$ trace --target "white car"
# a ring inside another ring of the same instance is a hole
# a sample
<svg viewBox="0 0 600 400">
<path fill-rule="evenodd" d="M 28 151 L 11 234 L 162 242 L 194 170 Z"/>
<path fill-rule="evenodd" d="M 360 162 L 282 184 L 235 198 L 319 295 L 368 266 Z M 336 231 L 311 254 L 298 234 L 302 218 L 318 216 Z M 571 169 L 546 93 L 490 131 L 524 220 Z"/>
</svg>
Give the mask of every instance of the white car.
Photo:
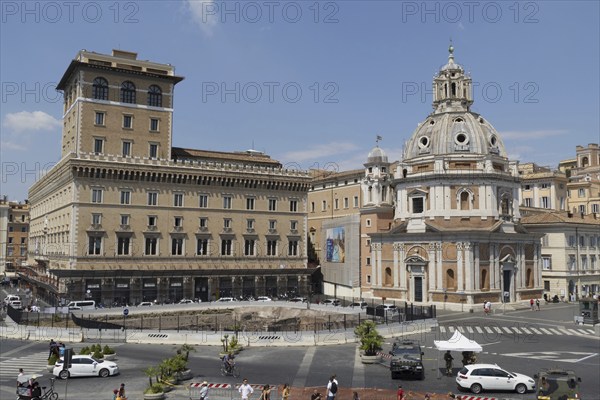
<svg viewBox="0 0 600 400">
<path fill-rule="evenodd" d="M 217 302 L 232 302 L 237 301 L 234 298 L 230 297 L 222 297 L 218 299 Z"/>
<path fill-rule="evenodd" d="M 70 377 L 95 376 L 106 377 L 118 374 L 119 372 L 118 366 L 115 362 L 96 359 L 89 355 L 74 355 L 72 358 L 71 365 L 67 371 L 63 369 L 64 359 L 57 361 L 53 370 L 53 375 L 58 377 L 61 379 L 66 379 Z"/>
<path fill-rule="evenodd" d="M 398 311 L 397 307 L 393 304 L 380 304 L 375 307 L 377 311 L 378 310 L 384 310 L 386 314 L 387 313 L 397 313 Z"/>
<path fill-rule="evenodd" d="M 520 394 L 535 390 L 536 386 L 533 378 L 522 374 L 507 371 L 494 364 L 472 364 L 463 367 L 457 375 L 456 382 L 460 388 L 467 389 L 476 394 L 480 393 L 483 390 L 506 390 L 515 391 Z"/>
<path fill-rule="evenodd" d="M 327 299 L 323 301 L 322 304 L 326 305 L 330 305 L 337 306 L 341 305 L 341 301 L 338 299 Z"/>
<path fill-rule="evenodd" d="M 256 301 L 266 302 L 271 301 L 273 300 L 270 297 L 266 296 L 258 296 L 256 299 Z"/>
<path fill-rule="evenodd" d="M 139 303 L 138 306 L 153 306 L 153 302 L 147 301 L 146 301 Z"/>
<path fill-rule="evenodd" d="M 183 299 L 179 301 L 178 304 L 193 304 L 194 302 L 193 300 L 189 299 Z"/>
<path fill-rule="evenodd" d="M 293 298 L 288 301 L 293 302 L 305 303 L 307 300 L 306 298 L 300 297 L 295 297 Z"/>
<path fill-rule="evenodd" d="M 17 295 L 8 295 L 4 300 L 4 304 L 8 305 L 10 303 L 13 301 L 19 301 L 21 300 L 19 296 Z"/>
<path fill-rule="evenodd" d="M 16 310 L 20 310 L 23 308 L 22 303 L 20 300 L 13 300 L 8 303 L 12 308 Z"/>
</svg>

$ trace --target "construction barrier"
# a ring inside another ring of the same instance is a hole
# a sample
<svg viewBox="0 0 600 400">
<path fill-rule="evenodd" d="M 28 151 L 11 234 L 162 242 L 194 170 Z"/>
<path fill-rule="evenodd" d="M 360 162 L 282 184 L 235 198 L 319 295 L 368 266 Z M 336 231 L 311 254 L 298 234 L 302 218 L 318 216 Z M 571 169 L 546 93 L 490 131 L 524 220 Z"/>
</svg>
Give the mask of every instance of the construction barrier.
<svg viewBox="0 0 600 400">
<path fill-rule="evenodd" d="M 208 383 L 208 398 L 211 400 L 231 400 L 240 398 L 239 391 L 239 385 L 233 385 L 225 383 Z M 199 382 L 194 382 L 189 385 L 190 400 L 200 400 L 200 390 L 203 384 Z M 250 384 L 255 393 L 253 397 L 258 398 L 265 384 Z M 270 394 L 272 399 L 278 399 L 278 389 L 276 385 L 270 385 L 271 390 Z"/>
</svg>

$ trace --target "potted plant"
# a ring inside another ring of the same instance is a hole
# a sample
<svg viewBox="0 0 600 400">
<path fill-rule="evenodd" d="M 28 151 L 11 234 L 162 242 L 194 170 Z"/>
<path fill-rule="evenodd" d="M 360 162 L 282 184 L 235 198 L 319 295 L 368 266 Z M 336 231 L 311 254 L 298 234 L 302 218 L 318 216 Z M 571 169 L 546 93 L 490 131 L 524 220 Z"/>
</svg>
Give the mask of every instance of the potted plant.
<svg viewBox="0 0 600 400">
<path fill-rule="evenodd" d="M 116 357 L 116 353 L 114 349 L 107 345 L 105 345 L 102 351 L 105 360 L 114 360 Z"/>
<path fill-rule="evenodd" d="M 378 332 L 375 323 L 372 321 L 368 320 L 363 322 L 358 326 L 356 327 L 354 333 L 360 343 L 360 350 L 362 350 L 363 354 L 361 354 L 361 361 L 366 364 L 375 363 L 379 362 L 380 358 L 379 351 L 382 350 L 383 338 Z"/>
<path fill-rule="evenodd" d="M 243 348 L 239 343 L 236 336 L 230 336 L 226 333 L 221 340 L 222 344 L 223 352 L 220 352 L 219 354 L 221 358 L 227 354 L 231 353 L 238 354 Z"/>
<path fill-rule="evenodd" d="M 196 351 L 192 346 L 185 344 L 178 349 L 175 357 L 177 360 L 173 362 L 173 365 L 177 379 L 180 381 L 192 379 L 193 375 L 192 371 L 188 368 L 187 364 L 189 357 L 189 351 Z"/>
<path fill-rule="evenodd" d="M 52 353 L 50 357 L 48 359 L 47 368 L 49 372 L 53 372 L 53 370 L 57 361 L 59 360 L 59 357 L 54 353 Z"/>
<path fill-rule="evenodd" d="M 80 355 L 90 355 L 92 352 L 90 348 L 91 347 L 85 346 L 80 350 Z"/>
<path fill-rule="evenodd" d="M 175 375 L 175 369 L 178 366 L 174 360 L 174 358 L 168 358 L 170 359 L 165 359 L 158 365 L 160 378 L 160 382 L 163 386 L 163 390 L 166 392 L 172 390 L 172 386 L 176 385 L 178 382 L 177 378 Z"/>
<path fill-rule="evenodd" d="M 165 395 L 163 385 L 159 383 L 158 375 L 160 374 L 160 369 L 156 366 L 145 368 L 144 373 L 149 377 L 149 386 L 145 389 L 144 394 L 144 400 L 165 400 Z"/>
<path fill-rule="evenodd" d="M 104 357 L 104 353 L 103 355 L 102 350 L 99 344 L 92 346 L 92 357 L 96 358 L 97 359 L 103 359 Z"/>
</svg>

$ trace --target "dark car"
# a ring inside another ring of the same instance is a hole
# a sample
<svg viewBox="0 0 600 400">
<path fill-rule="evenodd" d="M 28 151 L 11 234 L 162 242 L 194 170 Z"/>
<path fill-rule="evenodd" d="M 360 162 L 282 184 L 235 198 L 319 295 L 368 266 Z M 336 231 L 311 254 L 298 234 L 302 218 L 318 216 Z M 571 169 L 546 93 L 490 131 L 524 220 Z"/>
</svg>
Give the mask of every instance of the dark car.
<svg viewBox="0 0 600 400">
<path fill-rule="evenodd" d="M 412 341 L 404 341 L 400 342 L 394 342 L 392 349 L 389 353 L 392 357 L 390 364 L 391 378 L 394 379 L 401 377 L 410 377 L 422 380 L 425 378 L 425 373 L 422 360 L 423 353 L 419 344 L 419 343 Z"/>
</svg>

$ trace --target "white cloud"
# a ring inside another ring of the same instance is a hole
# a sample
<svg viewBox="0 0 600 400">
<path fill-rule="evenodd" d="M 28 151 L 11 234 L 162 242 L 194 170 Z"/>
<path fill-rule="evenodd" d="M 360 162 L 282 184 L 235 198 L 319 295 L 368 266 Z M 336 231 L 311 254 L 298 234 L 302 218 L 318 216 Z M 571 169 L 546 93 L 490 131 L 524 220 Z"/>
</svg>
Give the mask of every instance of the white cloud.
<svg viewBox="0 0 600 400">
<path fill-rule="evenodd" d="M 219 5 L 213 0 L 186 0 L 185 3 L 188 7 L 193 19 L 198 25 L 205 35 L 211 37 L 213 34 L 218 22 L 219 14 Z"/>
<path fill-rule="evenodd" d="M 358 148 L 359 147 L 352 143 L 336 143 L 320 144 L 304 150 L 299 150 L 283 154 L 283 159 L 287 160 L 290 162 L 297 162 L 319 160 L 326 158 L 333 158 L 333 156 L 343 154 L 349 152 Z"/>
<path fill-rule="evenodd" d="M 564 135 L 568 133 L 566 130 L 535 130 L 531 131 L 508 131 L 500 132 L 500 136 L 504 139 L 515 140 L 527 140 L 540 139 L 557 136 Z"/>
<path fill-rule="evenodd" d="M 0 142 L 0 146 L 4 152 L 6 150 L 19 151 L 23 151 L 27 150 L 27 148 L 21 144 L 17 143 L 18 142 L 6 141 L 2 141 Z"/>
<path fill-rule="evenodd" d="M 32 112 L 22 111 L 23 112 L 10 113 L 5 116 L 2 126 L 12 133 L 23 133 L 28 132 L 49 131 L 61 127 L 61 121 L 42 111 L 36 111 Z"/>
</svg>

